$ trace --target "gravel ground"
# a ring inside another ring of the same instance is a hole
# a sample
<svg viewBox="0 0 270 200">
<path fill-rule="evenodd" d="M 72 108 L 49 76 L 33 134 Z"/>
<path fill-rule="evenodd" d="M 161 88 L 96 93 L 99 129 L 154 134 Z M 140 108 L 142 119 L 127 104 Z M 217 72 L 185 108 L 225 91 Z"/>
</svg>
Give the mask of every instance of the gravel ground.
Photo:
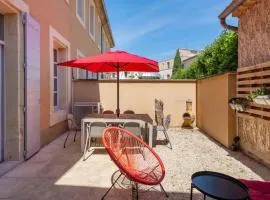
<svg viewBox="0 0 270 200">
<path fill-rule="evenodd" d="M 45 147 L 29 161 L 25 162 L 0 178 L 0 199 L 26 199 L 40 200 L 55 199 L 59 200 L 64 199 L 100 199 L 110 185 L 112 175 L 117 169 L 103 149 L 97 150 L 85 161 L 82 161 L 82 155 L 80 152 L 80 142 L 78 139 L 75 144 L 70 141 L 68 146 L 65 150 L 62 147 L 65 135 L 63 135 L 50 144 Z M 224 148 L 198 131 L 174 129 L 170 129 L 169 136 L 174 150 L 171 150 L 164 145 L 158 145 L 154 148 L 163 161 L 166 169 L 166 174 L 163 185 L 169 195 L 168 199 L 185 200 L 189 200 L 190 191 L 191 175 L 198 171 L 206 170 L 215 171 L 227 174 L 237 178 L 260 180 L 270 180 L 270 170 L 251 159 L 240 152 L 232 152 Z M 141 186 L 139 195 L 142 200 L 156 200 L 167 199 L 160 191 L 160 187 L 151 188 L 150 191 L 142 191 L 147 188 Z M 106 199 L 120 200 L 131 199 L 129 190 L 120 189 L 117 185 L 108 195 Z M 194 199 L 202 199 L 201 195 L 195 191 Z M 159 131 L 158 140 L 162 140 L 163 136 Z"/>
</svg>

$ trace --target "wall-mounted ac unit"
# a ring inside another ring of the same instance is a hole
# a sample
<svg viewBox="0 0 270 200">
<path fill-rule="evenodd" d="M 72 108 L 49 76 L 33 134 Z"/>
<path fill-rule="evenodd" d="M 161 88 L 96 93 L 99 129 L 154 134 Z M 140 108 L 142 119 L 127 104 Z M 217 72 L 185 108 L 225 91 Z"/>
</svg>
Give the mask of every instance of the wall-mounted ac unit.
<svg viewBox="0 0 270 200">
<path fill-rule="evenodd" d="M 75 102 L 73 105 L 73 114 L 75 118 L 77 124 L 80 124 L 82 118 L 86 117 L 88 114 L 92 114 L 96 113 L 96 114 L 100 113 L 100 102 Z"/>
</svg>

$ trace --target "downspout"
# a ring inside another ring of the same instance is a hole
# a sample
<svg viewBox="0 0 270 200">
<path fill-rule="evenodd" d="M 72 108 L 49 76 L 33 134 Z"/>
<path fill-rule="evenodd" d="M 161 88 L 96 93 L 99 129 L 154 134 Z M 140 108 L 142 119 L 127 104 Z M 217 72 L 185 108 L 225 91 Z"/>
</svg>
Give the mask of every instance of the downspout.
<svg viewBox="0 0 270 200">
<path fill-rule="evenodd" d="M 232 1 L 230 5 L 219 15 L 220 22 L 222 26 L 226 29 L 236 32 L 238 32 L 238 27 L 227 24 L 226 19 L 229 15 L 235 11 L 239 6 L 243 4 L 245 0 L 235 0 L 233 1 Z"/>
<path fill-rule="evenodd" d="M 27 115 L 26 111 L 27 95 L 27 74 L 26 76 L 27 71 L 27 67 L 26 48 L 27 48 L 26 45 L 26 13 L 22 13 L 22 17 L 23 33 L 23 52 L 24 56 L 23 56 L 24 80 L 24 114 L 24 146 L 24 150 L 23 154 L 24 156 L 24 160 L 26 160 L 27 146 Z"/>
</svg>

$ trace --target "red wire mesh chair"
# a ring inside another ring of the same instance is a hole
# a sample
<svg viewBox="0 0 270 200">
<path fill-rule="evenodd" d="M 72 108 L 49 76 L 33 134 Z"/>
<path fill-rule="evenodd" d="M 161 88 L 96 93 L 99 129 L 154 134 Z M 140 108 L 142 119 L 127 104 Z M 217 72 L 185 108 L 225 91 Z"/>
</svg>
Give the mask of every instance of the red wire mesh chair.
<svg viewBox="0 0 270 200">
<path fill-rule="evenodd" d="M 169 196 L 165 191 L 161 183 L 165 175 L 165 169 L 163 164 L 161 160 L 157 154 L 142 140 L 138 137 L 130 132 L 128 130 L 116 127 L 110 127 L 103 130 L 102 141 L 107 151 L 111 158 L 118 167 L 121 173 L 118 177 L 112 184 L 112 185 L 102 198 L 103 199 L 107 195 L 114 185 L 122 175 L 128 178 L 132 183 L 132 187 L 136 195 L 135 199 L 138 199 L 138 183 L 152 186 L 156 185 L 160 185 L 161 189 L 165 194 L 167 198 Z"/>
</svg>

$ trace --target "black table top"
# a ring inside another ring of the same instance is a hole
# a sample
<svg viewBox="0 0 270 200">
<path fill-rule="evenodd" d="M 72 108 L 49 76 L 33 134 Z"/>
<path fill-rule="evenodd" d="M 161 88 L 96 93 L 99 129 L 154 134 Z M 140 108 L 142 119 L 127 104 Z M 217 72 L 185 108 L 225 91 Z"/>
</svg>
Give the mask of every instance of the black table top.
<svg viewBox="0 0 270 200">
<path fill-rule="evenodd" d="M 246 186 L 238 180 L 227 175 L 215 172 L 203 171 L 202 172 L 198 172 L 192 175 L 192 186 L 194 187 L 204 194 L 208 196 L 216 199 L 227 200 L 243 200 L 248 199 L 249 195 L 248 194 L 248 190 Z"/>
</svg>

